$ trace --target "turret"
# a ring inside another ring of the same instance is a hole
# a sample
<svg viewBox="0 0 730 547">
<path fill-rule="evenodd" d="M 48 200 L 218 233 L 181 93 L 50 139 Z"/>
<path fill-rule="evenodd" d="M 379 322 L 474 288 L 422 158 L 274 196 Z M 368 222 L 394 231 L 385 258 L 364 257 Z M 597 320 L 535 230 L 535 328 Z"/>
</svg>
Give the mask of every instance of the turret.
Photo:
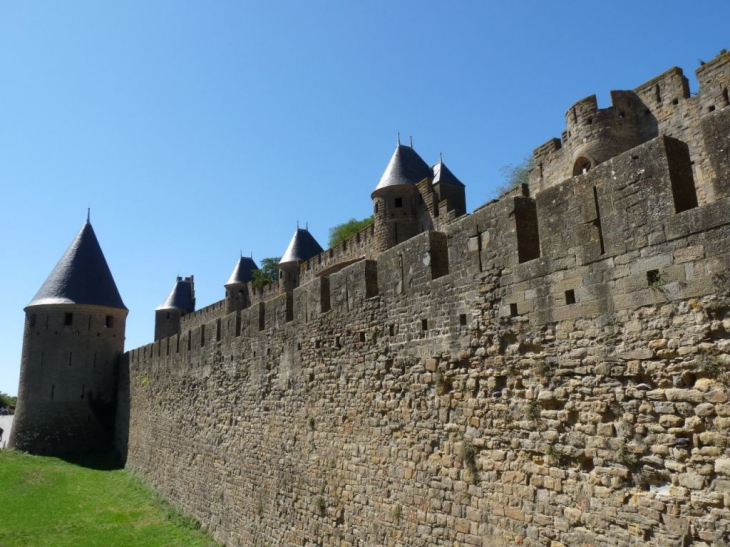
<svg viewBox="0 0 730 547">
<path fill-rule="evenodd" d="M 297 227 L 296 231 L 279 263 L 279 290 L 281 294 L 291 291 L 299 285 L 299 265 L 303 262 L 324 251 L 307 229 L 302 229 Z"/>
<path fill-rule="evenodd" d="M 580 175 L 623 152 L 641 144 L 642 136 L 643 108 L 639 99 L 633 91 L 611 91 L 612 106 L 605 109 L 598 108 L 595 94 L 574 104 L 566 114 L 567 137 L 566 145 L 571 151 L 571 172 L 565 174 L 566 177 Z"/>
<path fill-rule="evenodd" d="M 375 251 L 381 252 L 420 233 L 418 218 L 418 212 L 423 200 L 416 185 L 423 180 L 432 178 L 432 171 L 412 147 L 403 145 L 399 142 L 394 153 L 379 182 L 372 194 L 374 213 Z"/>
<path fill-rule="evenodd" d="M 253 272 L 259 269 L 252 258 L 241 256 L 225 286 L 226 292 L 226 314 L 247 308 L 250 304 L 248 288 L 248 284 L 253 278 Z"/>
<path fill-rule="evenodd" d="M 446 201 L 448 202 L 448 210 L 454 212 L 454 218 L 466 214 L 466 209 L 465 186 L 442 161 L 441 157 L 439 161 L 432 169 L 432 186 L 438 198 L 439 203 Z"/>
<path fill-rule="evenodd" d="M 155 341 L 172 336 L 180 332 L 180 321 L 183 316 L 195 311 L 194 277 L 192 276 L 183 278 L 177 276 L 175 285 L 163 303 L 155 309 Z"/>
<path fill-rule="evenodd" d="M 121 298 L 91 224 L 88 219 L 25 310 L 25 325 L 17 408 L 9 446 L 36 454 L 57 454 L 110 449 L 116 403 L 116 374 L 119 358 L 123 351 L 127 310 Z"/>
</svg>

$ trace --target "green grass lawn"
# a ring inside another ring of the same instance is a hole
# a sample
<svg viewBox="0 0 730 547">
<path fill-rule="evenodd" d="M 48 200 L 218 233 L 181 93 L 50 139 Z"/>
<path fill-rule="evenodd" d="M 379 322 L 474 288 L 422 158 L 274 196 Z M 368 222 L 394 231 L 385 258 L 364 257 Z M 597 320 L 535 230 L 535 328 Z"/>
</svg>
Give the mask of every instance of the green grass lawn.
<svg viewBox="0 0 730 547">
<path fill-rule="evenodd" d="M 101 459 L 87 460 L 78 465 L 55 458 L 33 456 L 8 450 L 0 452 L 0 547 L 82 547 L 86 546 L 111 547 L 163 546 L 212 547 L 216 545 L 195 521 L 180 514 L 124 469 L 114 469 L 109 460 Z"/>
</svg>

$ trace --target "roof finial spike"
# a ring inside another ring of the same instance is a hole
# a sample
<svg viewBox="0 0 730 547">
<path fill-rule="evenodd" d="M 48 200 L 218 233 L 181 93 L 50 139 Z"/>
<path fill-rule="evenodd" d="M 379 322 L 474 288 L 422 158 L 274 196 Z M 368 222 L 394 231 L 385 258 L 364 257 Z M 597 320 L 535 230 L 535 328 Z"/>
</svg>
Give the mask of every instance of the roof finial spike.
<svg viewBox="0 0 730 547">
<path fill-rule="evenodd" d="M 240 249 L 240 258 L 242 258 L 242 249 Z"/>
<path fill-rule="evenodd" d="M 305 225 L 305 228 L 308 232 L 308 220 Z"/>
<path fill-rule="evenodd" d="M 443 163 L 442 154 L 442 152 L 440 152 L 439 155 L 439 163 Z"/>
<path fill-rule="evenodd" d="M 410 138 L 410 147 L 413 148 L 413 139 L 411 135 Z"/>
<path fill-rule="evenodd" d="M 250 254 L 250 258 L 253 259 L 253 254 L 251 250 Z"/>
<path fill-rule="evenodd" d="M 400 142 L 400 132 L 397 132 L 397 144 L 399 147 L 401 143 Z"/>
<path fill-rule="evenodd" d="M 299 221 L 297 219 L 296 225 L 298 231 L 299 229 Z"/>
<path fill-rule="evenodd" d="M 91 222 L 90 221 L 90 205 L 87 209 L 87 223 Z"/>
</svg>

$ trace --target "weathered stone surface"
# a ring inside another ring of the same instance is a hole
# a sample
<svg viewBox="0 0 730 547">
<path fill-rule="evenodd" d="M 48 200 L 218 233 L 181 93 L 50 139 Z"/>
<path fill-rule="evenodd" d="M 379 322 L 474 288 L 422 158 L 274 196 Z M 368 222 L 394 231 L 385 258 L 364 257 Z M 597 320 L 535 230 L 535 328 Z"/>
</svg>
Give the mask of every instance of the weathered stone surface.
<svg viewBox="0 0 730 547">
<path fill-rule="evenodd" d="M 222 304 L 187 320 L 180 334 L 128 352 L 122 359 L 116 443 L 130 467 L 229 545 L 367 545 L 433 547 L 440 545 L 673 545 L 705 542 L 715 531 L 730 529 L 730 461 L 727 457 L 730 415 L 723 369 L 729 351 L 726 338 L 730 291 L 724 276 L 730 262 L 730 187 L 716 177 L 727 161 L 724 145 L 730 109 L 714 105 L 723 95 L 718 83 L 730 81 L 730 55 L 701 70 L 701 93 L 685 97 L 683 76 L 674 69 L 635 91 L 616 93 L 611 109 L 597 109 L 593 100 L 580 101 L 569 116 L 571 136 L 535 151 L 545 177 L 531 180 L 529 198 L 521 188 L 458 219 L 445 213 L 435 230 L 412 237 L 387 250 L 371 254 L 365 243 L 336 256 L 368 258 L 337 270 L 329 255 L 302 265 L 300 286 L 281 296 L 267 289 L 251 296 L 251 305 L 227 314 Z M 602 153 L 586 173 L 572 176 L 575 162 Z M 705 130 L 713 144 L 705 151 L 699 138 L 701 117 L 714 120 Z M 417 187 L 427 201 L 435 191 L 427 182 Z M 386 232 L 362 237 L 385 241 Z M 651 117 L 653 126 L 634 131 Z"/>
</svg>

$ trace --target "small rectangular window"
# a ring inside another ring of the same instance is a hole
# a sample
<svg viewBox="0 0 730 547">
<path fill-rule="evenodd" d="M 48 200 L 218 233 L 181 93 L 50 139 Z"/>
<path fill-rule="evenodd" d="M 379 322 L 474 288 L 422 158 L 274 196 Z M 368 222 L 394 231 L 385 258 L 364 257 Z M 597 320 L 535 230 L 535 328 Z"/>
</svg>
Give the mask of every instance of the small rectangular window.
<svg viewBox="0 0 730 547">
<path fill-rule="evenodd" d="M 105 317 L 105 328 L 112 328 L 113 326 L 113 316 L 109 316 L 109 315 Z"/>
<path fill-rule="evenodd" d="M 69 326 L 73 324 L 73 313 L 66 313 L 65 316 L 64 320 L 64 324 L 65 326 Z"/>
<path fill-rule="evenodd" d="M 518 307 L 516 303 L 512 303 L 511 305 L 510 303 L 510 315 L 511 317 L 515 317 L 518 316 Z"/>
<path fill-rule="evenodd" d="M 428 320 L 426 319 L 422 319 L 421 322 L 421 327 L 422 331 L 427 331 L 428 329 Z"/>
<path fill-rule="evenodd" d="M 401 197 L 397 197 L 399 198 L 395 198 L 395 207 L 398 208 L 402 208 L 403 206 L 403 201 Z"/>
<path fill-rule="evenodd" d="M 571 305 L 576 303 L 575 294 L 574 290 L 570 289 L 572 290 L 569 290 L 565 291 L 565 296 L 566 304 Z"/>
<path fill-rule="evenodd" d="M 466 314 L 460 314 L 459 318 L 459 322 L 460 326 L 466 326 L 467 324 L 467 318 Z"/>
<path fill-rule="evenodd" d="M 390 326 L 389 324 L 389 336 L 394 336 L 395 334 L 395 327 L 392 323 Z"/>
<path fill-rule="evenodd" d="M 31 314 L 30 319 L 30 327 L 35 327 L 36 323 L 36 314 Z"/>
<path fill-rule="evenodd" d="M 651 270 L 646 272 L 647 282 L 649 286 L 655 285 L 660 283 L 661 279 L 661 276 L 659 270 Z"/>
<path fill-rule="evenodd" d="M 366 339 L 366 336 L 364 332 L 360 332 L 359 335 L 359 339 L 360 343 L 364 343 Z"/>
</svg>

